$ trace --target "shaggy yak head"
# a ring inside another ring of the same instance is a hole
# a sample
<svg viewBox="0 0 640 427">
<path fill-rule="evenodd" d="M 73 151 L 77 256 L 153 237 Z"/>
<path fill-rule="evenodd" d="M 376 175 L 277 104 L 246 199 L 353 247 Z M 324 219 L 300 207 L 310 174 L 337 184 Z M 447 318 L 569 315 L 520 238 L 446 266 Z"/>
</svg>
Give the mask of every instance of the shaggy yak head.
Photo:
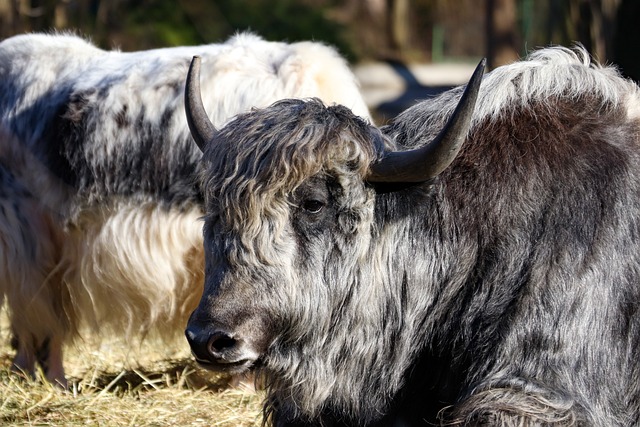
<svg viewBox="0 0 640 427">
<path fill-rule="evenodd" d="M 452 162 L 466 136 L 485 64 L 479 66 L 456 110 L 439 136 L 410 151 L 393 151 L 393 143 L 379 131 L 341 106 L 326 107 L 318 100 L 283 100 L 269 107 L 240 115 L 220 130 L 214 128 L 201 105 L 199 83 L 199 58 L 195 57 L 188 74 L 185 102 L 191 134 L 205 155 L 206 168 L 202 181 L 206 207 L 204 231 L 206 265 L 204 294 L 187 327 L 186 334 L 196 360 L 205 367 L 236 373 L 252 368 L 261 369 L 269 393 L 267 409 L 276 412 L 277 419 L 311 419 L 327 411 L 375 419 L 401 384 L 404 367 L 387 340 L 403 326 L 402 313 L 389 309 L 394 291 L 384 284 L 389 275 L 374 255 L 377 227 L 375 215 L 377 192 L 392 191 L 432 179 Z M 387 372 L 395 363 L 394 374 Z"/>
</svg>

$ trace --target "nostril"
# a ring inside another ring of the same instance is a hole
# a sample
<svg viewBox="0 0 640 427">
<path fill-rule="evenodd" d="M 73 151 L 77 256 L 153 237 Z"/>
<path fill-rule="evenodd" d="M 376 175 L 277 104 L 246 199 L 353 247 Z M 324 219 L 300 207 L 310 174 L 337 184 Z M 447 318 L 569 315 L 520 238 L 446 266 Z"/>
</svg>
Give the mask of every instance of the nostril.
<svg viewBox="0 0 640 427">
<path fill-rule="evenodd" d="M 219 332 L 213 334 L 209 339 L 207 346 L 208 350 L 211 355 L 218 356 L 222 354 L 236 346 L 237 342 L 234 338 L 225 333 Z"/>
<path fill-rule="evenodd" d="M 193 327 L 186 330 L 185 334 L 191 348 L 193 355 L 198 362 L 205 365 L 227 366 L 254 358 L 252 352 L 247 352 L 243 345 L 243 341 L 222 330 L 204 330 Z"/>
</svg>

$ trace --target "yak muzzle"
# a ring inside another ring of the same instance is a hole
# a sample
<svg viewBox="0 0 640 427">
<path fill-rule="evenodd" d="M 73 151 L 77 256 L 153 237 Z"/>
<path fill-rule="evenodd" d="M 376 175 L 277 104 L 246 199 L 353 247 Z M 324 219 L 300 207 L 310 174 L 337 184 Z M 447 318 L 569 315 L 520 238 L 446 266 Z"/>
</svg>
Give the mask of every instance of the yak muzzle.
<svg viewBox="0 0 640 427">
<path fill-rule="evenodd" d="M 246 341 L 225 331 L 213 329 L 213 330 L 201 329 L 189 325 L 185 332 L 186 337 L 192 351 L 193 356 L 200 365 L 207 369 L 235 373 L 239 373 L 250 369 L 257 361 L 258 355 Z"/>
</svg>

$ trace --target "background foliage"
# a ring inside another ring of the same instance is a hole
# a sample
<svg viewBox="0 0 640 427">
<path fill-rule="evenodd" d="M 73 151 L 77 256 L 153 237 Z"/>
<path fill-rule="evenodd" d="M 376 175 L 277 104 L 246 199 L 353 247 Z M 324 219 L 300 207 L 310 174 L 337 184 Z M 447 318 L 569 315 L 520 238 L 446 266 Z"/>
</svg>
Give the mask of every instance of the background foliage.
<svg viewBox="0 0 640 427">
<path fill-rule="evenodd" d="M 636 0 L 0 0 L 0 38 L 27 31 L 45 31 L 55 29 L 70 29 L 91 37 L 95 43 L 105 48 L 119 47 L 123 50 L 135 50 L 155 47 L 220 42 L 239 30 L 251 30 L 270 40 L 296 41 L 314 39 L 334 45 L 352 61 L 390 59 L 409 61 L 447 61 L 487 56 L 492 66 L 511 61 L 542 45 L 582 43 L 601 61 L 618 63 L 628 75 L 640 80 L 640 60 L 636 54 L 640 45 L 640 1 Z"/>
</svg>

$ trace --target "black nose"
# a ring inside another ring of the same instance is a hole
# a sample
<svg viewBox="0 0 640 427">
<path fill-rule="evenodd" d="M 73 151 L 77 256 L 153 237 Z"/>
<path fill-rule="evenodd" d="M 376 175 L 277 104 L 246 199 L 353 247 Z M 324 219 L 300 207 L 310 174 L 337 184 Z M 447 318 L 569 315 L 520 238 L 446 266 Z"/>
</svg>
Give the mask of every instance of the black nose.
<svg viewBox="0 0 640 427">
<path fill-rule="evenodd" d="M 238 345 L 237 340 L 227 333 L 222 331 L 208 332 L 197 332 L 190 329 L 186 329 L 185 334 L 193 354 L 196 359 L 201 362 L 214 363 L 220 363 L 231 362 L 235 355 L 235 351 Z"/>
</svg>

